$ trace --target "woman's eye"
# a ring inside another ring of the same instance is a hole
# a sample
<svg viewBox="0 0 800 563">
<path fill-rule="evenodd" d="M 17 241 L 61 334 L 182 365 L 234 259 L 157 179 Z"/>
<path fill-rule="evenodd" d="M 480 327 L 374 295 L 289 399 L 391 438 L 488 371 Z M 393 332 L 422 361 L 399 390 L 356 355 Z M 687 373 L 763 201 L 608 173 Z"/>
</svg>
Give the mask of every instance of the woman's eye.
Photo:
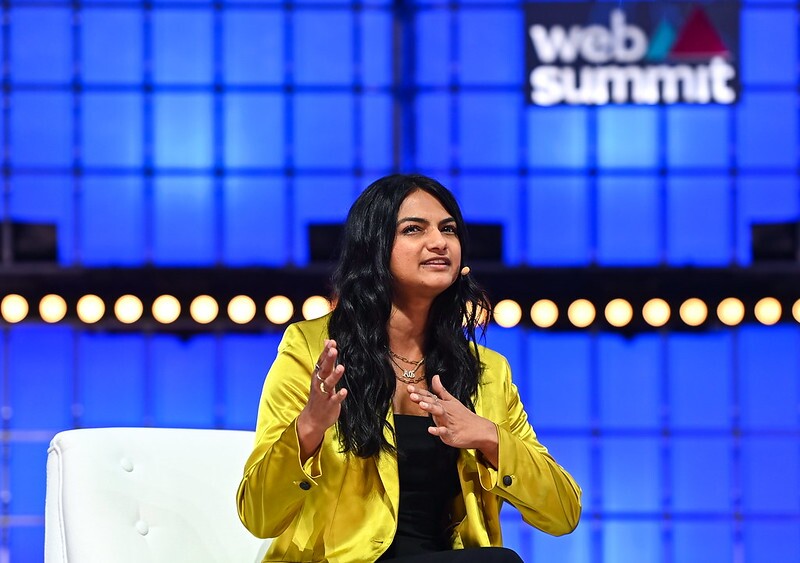
<svg viewBox="0 0 800 563">
<path fill-rule="evenodd" d="M 419 226 L 415 225 L 410 225 L 406 227 L 401 231 L 404 234 L 409 234 L 413 232 L 417 232 L 420 230 Z"/>
<path fill-rule="evenodd" d="M 453 234 L 457 234 L 457 229 L 455 225 L 447 225 L 442 228 L 442 232 Z"/>
</svg>

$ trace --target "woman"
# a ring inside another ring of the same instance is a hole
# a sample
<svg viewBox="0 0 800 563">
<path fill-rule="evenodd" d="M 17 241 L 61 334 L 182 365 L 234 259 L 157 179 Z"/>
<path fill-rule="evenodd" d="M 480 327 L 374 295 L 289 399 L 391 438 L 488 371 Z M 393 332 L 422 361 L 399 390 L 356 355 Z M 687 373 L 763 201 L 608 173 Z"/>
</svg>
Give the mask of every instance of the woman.
<svg viewBox="0 0 800 563">
<path fill-rule="evenodd" d="M 336 306 L 330 316 L 289 326 L 264 385 L 258 417 L 255 448 L 247 462 L 238 493 L 239 518 L 255 536 L 274 538 L 264 561 L 397 562 L 520 562 L 518 555 L 502 546 L 498 512 L 503 501 L 514 505 L 528 523 L 555 536 L 573 531 L 580 517 L 580 489 L 537 440 L 512 381 L 506 358 L 476 343 L 476 330 L 481 324 L 480 311 L 489 305 L 463 265 L 462 253 L 466 253 L 466 231 L 458 205 L 450 192 L 436 181 L 419 175 L 394 175 L 376 181 L 362 193 L 348 214 L 340 259 L 333 277 Z"/>
</svg>

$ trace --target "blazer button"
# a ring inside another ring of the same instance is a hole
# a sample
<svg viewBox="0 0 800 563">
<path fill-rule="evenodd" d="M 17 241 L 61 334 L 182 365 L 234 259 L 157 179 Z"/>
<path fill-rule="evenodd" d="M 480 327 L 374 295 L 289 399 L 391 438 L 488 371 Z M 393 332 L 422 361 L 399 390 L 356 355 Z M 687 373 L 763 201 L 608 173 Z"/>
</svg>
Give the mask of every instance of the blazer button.
<svg viewBox="0 0 800 563">
<path fill-rule="evenodd" d="M 509 475 L 505 475 L 502 480 L 504 486 L 511 486 L 512 482 L 512 477 Z"/>
<path fill-rule="evenodd" d="M 306 481 L 302 481 L 299 483 L 299 487 L 304 490 L 308 491 L 311 487 L 310 483 L 309 483 Z"/>
</svg>

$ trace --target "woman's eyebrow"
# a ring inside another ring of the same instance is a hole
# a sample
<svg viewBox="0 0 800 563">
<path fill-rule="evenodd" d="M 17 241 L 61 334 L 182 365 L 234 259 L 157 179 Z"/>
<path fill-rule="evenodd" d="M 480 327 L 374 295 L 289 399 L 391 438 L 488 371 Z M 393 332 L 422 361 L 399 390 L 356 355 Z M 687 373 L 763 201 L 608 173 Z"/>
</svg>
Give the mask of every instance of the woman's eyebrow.
<svg viewBox="0 0 800 563">
<path fill-rule="evenodd" d="M 430 221 L 426 219 L 418 217 L 406 217 L 398 220 L 398 224 L 400 224 L 404 222 L 414 222 L 426 224 L 430 224 Z"/>
<path fill-rule="evenodd" d="M 417 217 L 405 217 L 397 221 L 398 225 L 404 222 L 413 222 L 425 224 L 430 224 L 430 221 L 428 219 Z M 448 217 L 441 220 L 438 224 L 440 225 L 448 223 L 455 222 L 455 219 L 452 217 Z"/>
</svg>

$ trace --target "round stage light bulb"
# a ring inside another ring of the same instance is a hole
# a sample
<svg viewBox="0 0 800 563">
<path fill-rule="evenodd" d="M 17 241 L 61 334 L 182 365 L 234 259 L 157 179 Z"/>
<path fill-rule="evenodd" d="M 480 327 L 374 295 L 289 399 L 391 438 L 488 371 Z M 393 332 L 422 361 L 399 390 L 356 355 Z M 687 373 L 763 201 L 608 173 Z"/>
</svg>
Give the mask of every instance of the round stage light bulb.
<svg viewBox="0 0 800 563">
<path fill-rule="evenodd" d="M 618 298 L 609 302 L 605 308 L 605 316 L 607 321 L 614 327 L 623 327 L 630 323 L 633 317 L 633 309 L 630 303 L 624 299 Z"/>
<path fill-rule="evenodd" d="M 642 311 L 643 318 L 650 326 L 657 327 L 662 327 L 669 321 L 671 314 L 671 310 L 669 305 L 665 300 L 658 298 L 654 298 L 647 301 L 644 305 Z"/>
<path fill-rule="evenodd" d="M 548 299 L 542 299 L 535 302 L 532 306 L 530 312 L 531 319 L 534 324 L 541 328 L 549 328 L 557 321 L 559 313 L 556 304 L 552 301 Z"/>
<path fill-rule="evenodd" d="M 67 302 L 59 295 L 53 293 L 44 296 L 39 303 L 39 315 L 45 323 L 56 323 L 67 316 Z"/>
<path fill-rule="evenodd" d="M 179 300 L 175 297 L 171 295 L 161 295 L 155 299 L 152 305 L 152 313 L 155 320 L 163 324 L 169 324 L 175 321 L 179 317 L 181 310 L 181 306 Z"/>
<path fill-rule="evenodd" d="M 570 304 L 567 312 L 568 318 L 573 325 L 579 328 L 584 328 L 590 325 L 595 319 L 596 313 L 594 305 L 589 301 L 585 299 L 579 299 Z"/>
<path fill-rule="evenodd" d="M 283 324 L 289 321 L 292 317 L 294 313 L 294 308 L 291 300 L 287 297 L 280 295 L 274 296 L 267 301 L 265 308 L 266 317 L 272 324 Z"/>
<path fill-rule="evenodd" d="M 302 314 L 305 320 L 317 319 L 329 313 L 332 309 L 329 301 L 324 296 L 314 295 L 305 300 L 302 306 Z"/>
<path fill-rule="evenodd" d="M 776 299 L 769 296 L 758 301 L 755 306 L 755 315 L 758 321 L 765 325 L 774 325 L 779 321 L 782 313 L 782 308 L 780 302 Z"/>
<path fill-rule="evenodd" d="M 126 324 L 130 324 L 139 320 L 143 313 L 143 305 L 141 300 L 137 297 L 133 295 L 123 295 L 115 302 L 114 309 L 115 315 L 119 321 Z"/>
<path fill-rule="evenodd" d="M 77 314 L 80 320 L 85 323 L 90 324 L 98 322 L 103 316 L 105 312 L 105 305 L 102 299 L 96 295 L 88 294 L 90 295 L 85 295 L 78 300 L 76 307 Z"/>
<path fill-rule="evenodd" d="M 10 294 L 5 296 L 0 303 L 0 313 L 5 321 L 11 323 L 16 323 L 22 321 L 27 315 L 29 311 L 29 306 L 27 300 L 19 294 Z"/>
<path fill-rule="evenodd" d="M 797 322 L 800 322 L 800 299 L 798 299 L 794 304 L 792 308 L 792 312 L 793 316 Z"/>
<path fill-rule="evenodd" d="M 680 316 L 684 323 L 690 326 L 700 326 L 707 318 L 708 312 L 707 305 L 701 299 L 695 298 L 689 298 L 681 304 L 679 311 Z"/>
<path fill-rule="evenodd" d="M 743 302 L 736 298 L 730 297 L 721 301 L 717 307 L 717 316 L 721 322 L 728 326 L 735 326 L 742 322 L 745 314 L 745 308 Z"/>
<path fill-rule="evenodd" d="M 227 312 L 230 319 L 237 324 L 246 324 L 254 319 L 256 312 L 256 305 L 253 299 L 245 295 L 238 295 L 231 299 L 227 307 Z"/>
<path fill-rule="evenodd" d="M 509 299 L 499 301 L 495 306 L 493 313 L 495 322 L 502 327 L 508 328 L 516 326 L 520 321 L 522 317 L 522 310 L 520 306 L 516 301 Z"/>
<path fill-rule="evenodd" d="M 194 298 L 190 305 L 189 312 L 194 321 L 201 324 L 207 324 L 215 320 L 219 312 L 219 307 L 215 299 L 207 295 L 201 295 L 195 298 Z"/>
</svg>

